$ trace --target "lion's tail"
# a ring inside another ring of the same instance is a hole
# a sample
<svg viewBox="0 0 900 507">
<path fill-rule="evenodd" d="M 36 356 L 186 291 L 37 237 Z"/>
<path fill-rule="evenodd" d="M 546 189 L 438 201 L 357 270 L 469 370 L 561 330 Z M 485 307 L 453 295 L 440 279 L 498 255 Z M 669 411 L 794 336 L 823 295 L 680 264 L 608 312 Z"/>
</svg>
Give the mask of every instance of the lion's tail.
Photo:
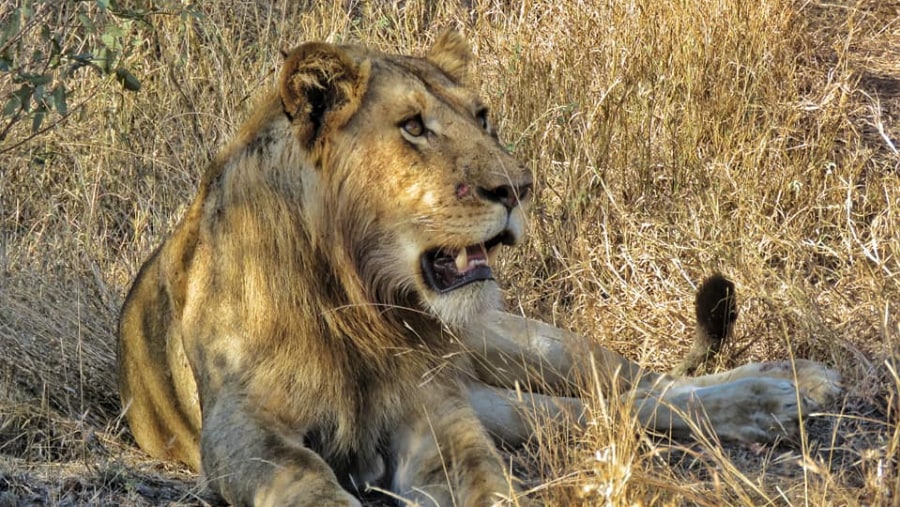
<svg viewBox="0 0 900 507">
<path fill-rule="evenodd" d="M 724 343 L 731 335 L 738 314 L 735 297 L 734 283 L 720 274 L 715 274 L 703 281 L 696 294 L 695 305 L 697 324 L 694 343 L 692 348 L 682 362 L 672 370 L 672 374 L 679 375 L 686 375 L 691 373 L 701 365 L 712 359 L 719 351 Z"/>
</svg>

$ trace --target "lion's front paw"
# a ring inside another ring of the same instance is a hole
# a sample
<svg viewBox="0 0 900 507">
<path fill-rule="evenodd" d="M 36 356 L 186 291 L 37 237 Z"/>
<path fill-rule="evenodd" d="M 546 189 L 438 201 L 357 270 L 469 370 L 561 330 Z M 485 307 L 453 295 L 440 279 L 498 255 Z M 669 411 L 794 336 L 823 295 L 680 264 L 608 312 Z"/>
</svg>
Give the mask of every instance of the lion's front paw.
<svg viewBox="0 0 900 507">
<path fill-rule="evenodd" d="M 758 378 L 779 379 L 793 381 L 807 399 L 810 409 L 819 409 L 832 403 L 838 398 L 842 391 L 841 378 L 839 373 L 818 362 L 802 359 L 788 360 L 747 364 L 724 373 L 691 379 L 687 383 L 696 385 L 711 386 L 719 385 L 725 379 L 734 380 L 739 379 Z"/>
<path fill-rule="evenodd" d="M 810 400 L 810 409 L 817 409 L 833 403 L 843 391 L 840 374 L 836 371 L 827 367 L 823 364 L 814 361 L 804 360 L 794 360 L 794 366 L 796 373 L 796 379 L 799 390 Z"/>
</svg>

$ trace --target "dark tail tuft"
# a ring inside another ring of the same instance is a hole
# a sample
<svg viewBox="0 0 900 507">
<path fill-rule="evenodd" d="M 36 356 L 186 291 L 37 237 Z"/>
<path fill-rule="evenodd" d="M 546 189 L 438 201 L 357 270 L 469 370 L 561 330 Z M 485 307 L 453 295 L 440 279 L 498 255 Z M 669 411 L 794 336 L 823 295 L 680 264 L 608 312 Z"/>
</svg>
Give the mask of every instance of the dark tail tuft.
<svg viewBox="0 0 900 507">
<path fill-rule="evenodd" d="M 702 364 L 713 358 L 731 334 L 738 314 L 735 296 L 734 284 L 722 275 L 717 273 L 704 280 L 697 292 L 695 302 L 697 325 L 694 344 L 691 350 L 679 366 L 674 369 L 673 373 L 679 375 L 689 374 Z"/>
<path fill-rule="evenodd" d="M 711 344 L 715 344 L 715 351 L 719 350 L 722 342 L 730 335 L 737 317 L 737 308 L 735 300 L 735 288 L 732 282 L 720 274 L 714 274 L 705 280 L 698 289 L 695 301 L 695 309 L 698 327 L 698 331 L 706 335 Z"/>
</svg>

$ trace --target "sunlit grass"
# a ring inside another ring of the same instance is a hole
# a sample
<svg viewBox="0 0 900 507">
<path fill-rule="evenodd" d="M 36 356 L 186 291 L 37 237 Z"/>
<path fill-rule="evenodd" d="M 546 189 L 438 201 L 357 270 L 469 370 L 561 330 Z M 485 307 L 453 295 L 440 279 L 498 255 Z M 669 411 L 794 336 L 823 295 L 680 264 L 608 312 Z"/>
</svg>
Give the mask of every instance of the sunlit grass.
<svg viewBox="0 0 900 507">
<path fill-rule="evenodd" d="M 719 270 L 736 281 L 740 311 L 736 342 L 727 348 L 719 366 L 794 356 L 824 361 L 842 372 L 849 392 L 845 403 L 813 421 L 803 441 L 749 449 L 724 446 L 712 440 L 673 444 L 640 432 L 627 414 L 628 400 L 610 398 L 586 382 L 590 424 L 584 430 L 542 425 L 533 445 L 512 455 L 532 494 L 552 505 L 892 505 L 900 489 L 897 362 L 900 334 L 896 305 L 900 298 L 900 160 L 895 150 L 900 128 L 892 122 L 900 112 L 899 31 L 896 0 L 829 5 L 778 0 L 720 0 L 569 2 L 526 0 L 522 2 L 476 1 L 467 9 L 450 2 L 350 3 L 295 7 L 293 2 L 209 2 L 197 18 L 158 13 L 133 33 L 144 42 L 128 61 L 144 86 L 139 94 L 98 86 L 87 74 L 71 101 L 85 100 L 85 108 L 57 129 L 2 157 L 0 174 L 0 343 L 14 354 L 0 358 L 4 407 L 23 402 L 76 421 L 103 424 L 116 400 L 110 369 L 115 310 L 138 267 L 179 218 L 208 159 L 229 139 L 251 107 L 253 95 L 271 83 L 283 50 L 310 39 L 368 44 L 392 52 L 422 52 L 445 27 L 456 27 L 470 40 L 479 64 L 474 76 L 510 149 L 535 172 L 537 193 L 528 243 L 505 256 L 502 271 L 510 305 L 598 340 L 648 367 L 666 370 L 690 348 L 693 288 L 707 274 Z M 11 435 L 12 420 L 0 415 L 0 435 Z M 113 420 L 107 429 L 118 439 L 121 428 Z"/>
</svg>

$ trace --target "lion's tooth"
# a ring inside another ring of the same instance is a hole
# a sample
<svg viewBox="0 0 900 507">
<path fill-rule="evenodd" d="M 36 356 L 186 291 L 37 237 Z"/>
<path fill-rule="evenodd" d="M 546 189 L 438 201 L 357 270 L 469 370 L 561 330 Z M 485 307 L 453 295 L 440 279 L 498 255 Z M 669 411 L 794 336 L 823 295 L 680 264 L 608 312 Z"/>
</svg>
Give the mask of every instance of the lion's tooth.
<svg viewBox="0 0 900 507">
<path fill-rule="evenodd" d="M 498 247 L 494 247 L 487 251 L 487 263 L 491 266 L 495 266 L 499 254 L 500 248 Z"/>
<path fill-rule="evenodd" d="M 466 248 L 461 248 L 455 260 L 457 271 L 461 272 L 465 271 L 468 265 L 468 257 Z"/>
</svg>

